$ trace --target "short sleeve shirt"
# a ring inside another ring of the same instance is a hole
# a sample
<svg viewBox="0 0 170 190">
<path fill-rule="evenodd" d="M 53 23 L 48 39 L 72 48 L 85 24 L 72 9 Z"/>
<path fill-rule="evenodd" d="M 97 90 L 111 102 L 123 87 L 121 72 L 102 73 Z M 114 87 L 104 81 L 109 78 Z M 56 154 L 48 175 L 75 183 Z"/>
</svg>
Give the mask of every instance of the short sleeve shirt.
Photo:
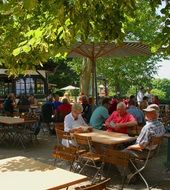
<svg viewBox="0 0 170 190">
<path fill-rule="evenodd" d="M 116 111 L 114 111 L 110 117 L 105 121 L 110 123 L 111 121 L 115 123 L 124 123 L 133 121 L 137 121 L 136 120 L 130 113 L 126 112 L 127 113 L 123 116 L 120 116 L 118 112 Z M 113 128 L 109 127 L 108 130 L 108 131 L 113 132 L 126 133 L 127 135 L 128 131 L 128 127 L 127 126 L 123 126 L 125 127 Z"/>
<path fill-rule="evenodd" d="M 96 108 L 92 114 L 92 115 L 90 119 L 90 124 L 93 128 L 100 129 L 101 129 L 103 124 L 105 121 L 109 116 L 108 110 L 107 108 L 103 106 L 100 106 Z"/>
<path fill-rule="evenodd" d="M 136 144 L 142 145 L 143 147 L 147 147 L 147 146 L 149 143 L 151 139 L 151 137 L 156 136 L 158 137 L 163 135 L 165 133 L 165 129 L 163 124 L 160 121 L 156 120 L 154 121 L 148 121 L 144 127 L 142 128 L 141 132 L 136 141 Z"/>
</svg>

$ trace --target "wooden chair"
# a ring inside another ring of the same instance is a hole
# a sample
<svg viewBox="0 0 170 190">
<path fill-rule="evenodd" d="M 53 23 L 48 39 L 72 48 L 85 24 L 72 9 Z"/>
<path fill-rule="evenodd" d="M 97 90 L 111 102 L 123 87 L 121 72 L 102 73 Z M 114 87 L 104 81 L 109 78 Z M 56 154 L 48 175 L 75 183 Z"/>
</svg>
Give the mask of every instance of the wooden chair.
<svg viewBox="0 0 170 190">
<path fill-rule="evenodd" d="M 58 159 L 70 162 L 70 172 L 73 168 L 73 163 L 75 162 L 76 158 L 76 153 L 77 149 L 74 147 L 67 147 L 59 145 L 55 146 L 55 148 L 53 152 L 53 154 L 52 154 L 55 159 L 55 163 L 57 159 Z"/>
<path fill-rule="evenodd" d="M 57 143 L 58 145 L 62 145 L 62 141 L 63 139 L 67 141 L 68 143 L 66 144 L 70 147 L 73 147 L 77 149 L 76 154 L 76 159 L 78 162 L 78 156 L 83 153 L 87 151 L 85 149 L 81 149 L 79 148 L 78 150 L 77 146 L 74 146 L 72 142 L 71 144 L 72 140 L 73 142 L 74 140 L 70 134 L 69 132 L 66 132 L 62 130 L 60 130 L 57 128 L 55 128 L 57 139 Z"/>
<path fill-rule="evenodd" d="M 80 171 L 78 172 L 81 173 L 87 165 L 88 166 L 95 168 L 97 170 L 92 180 L 93 181 L 98 176 L 100 169 L 101 171 L 102 164 L 101 159 L 101 155 L 95 152 L 94 148 L 92 146 L 92 141 L 91 137 L 82 136 L 78 134 L 74 134 L 74 137 L 78 150 L 82 150 L 84 149 L 87 151 L 85 152 L 80 152 L 82 153 L 78 155 L 78 160 L 81 165 L 82 163 L 82 167 Z"/>
<path fill-rule="evenodd" d="M 103 180 L 95 184 L 92 184 L 84 186 L 76 187 L 75 190 L 108 190 L 108 188 L 106 187 L 110 180 L 110 178 Z"/>
<path fill-rule="evenodd" d="M 162 136 L 160 137 L 152 137 L 151 141 L 149 145 L 149 148 L 147 150 L 147 154 L 145 155 L 141 153 L 139 156 L 132 159 L 131 157 L 130 162 L 131 163 L 135 170 L 135 171 L 130 177 L 128 180 L 128 184 L 132 178 L 136 175 L 139 174 L 139 175 L 144 182 L 148 190 L 150 189 L 150 188 L 146 180 L 141 172 L 145 169 L 148 163 L 148 161 L 155 157 L 159 149 L 160 145 L 161 142 L 163 137 Z M 144 163 L 140 166 L 142 167 L 137 166 L 137 162 L 140 161 L 140 163 Z M 146 149 L 142 150 L 146 152 Z"/>
<path fill-rule="evenodd" d="M 127 153 L 122 151 L 115 150 L 108 148 L 107 148 L 103 154 L 102 159 L 102 160 L 104 164 L 108 163 L 116 166 L 121 167 L 122 173 L 121 172 L 122 180 L 122 184 L 121 189 L 123 189 L 125 181 L 126 173 L 128 167 L 130 156 L 131 155 Z"/>
<path fill-rule="evenodd" d="M 128 129 L 128 135 L 131 136 L 138 136 L 139 135 L 141 130 L 143 126 L 141 125 L 138 125 L 130 127 Z"/>
<path fill-rule="evenodd" d="M 64 132 L 64 122 L 57 122 L 55 128 L 60 129 L 58 130 L 63 130 Z"/>
<path fill-rule="evenodd" d="M 68 141 L 68 145 L 71 145 L 69 143 L 72 139 L 72 138 L 69 132 L 66 132 L 62 130 L 58 129 L 58 127 L 55 127 L 56 134 L 57 138 L 57 144 L 59 145 L 60 144 L 61 145 L 62 144 L 62 140 L 64 139 Z"/>
<path fill-rule="evenodd" d="M 17 105 L 18 111 L 19 109 L 19 114 L 21 115 L 23 113 L 28 113 L 30 108 L 30 105 Z"/>
</svg>

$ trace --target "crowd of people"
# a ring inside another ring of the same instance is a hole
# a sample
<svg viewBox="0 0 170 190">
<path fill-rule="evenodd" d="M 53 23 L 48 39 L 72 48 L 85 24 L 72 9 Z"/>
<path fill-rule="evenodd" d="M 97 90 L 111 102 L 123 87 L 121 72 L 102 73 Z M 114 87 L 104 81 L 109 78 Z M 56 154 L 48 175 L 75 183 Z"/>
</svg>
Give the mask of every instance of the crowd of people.
<svg viewBox="0 0 170 190">
<path fill-rule="evenodd" d="M 132 95 L 128 98 L 124 99 L 118 99 L 116 96 L 112 98 L 108 97 L 103 97 L 100 101 L 100 105 L 96 106 L 92 100 L 92 99 L 84 95 L 80 97 L 78 102 L 71 103 L 69 97 L 65 94 L 62 99 L 56 94 L 48 97 L 46 101 L 41 107 L 41 113 L 38 127 L 36 129 L 36 136 L 40 130 L 40 126 L 41 122 L 45 122 L 51 131 L 50 124 L 51 122 L 55 123 L 60 122 L 64 122 L 64 131 L 74 133 L 84 132 L 83 127 L 89 127 L 92 129 L 105 130 L 109 132 L 116 132 L 130 135 L 129 131 L 133 130 L 133 126 L 140 126 L 141 131 L 140 132 L 135 143 L 127 146 L 123 151 L 129 152 L 132 156 L 136 156 L 142 152 L 140 151 L 147 149 L 151 140 L 152 136 L 162 136 L 165 132 L 165 128 L 163 124 L 159 121 L 159 101 L 154 99 L 156 98 L 151 95 L 149 90 L 146 95 L 143 93 L 143 89 L 142 87 L 136 95 L 138 96 Z M 4 103 L 4 111 L 7 115 L 12 116 L 16 105 L 33 105 L 38 105 L 38 102 L 32 93 L 29 97 L 22 95 L 19 100 L 17 104 L 15 98 L 14 94 L 9 94 Z M 68 140 L 63 140 L 62 142 L 64 146 L 69 146 L 72 142 L 74 145 L 74 141 L 68 142 Z"/>
<path fill-rule="evenodd" d="M 95 129 L 104 130 L 111 132 L 116 132 L 128 134 L 132 130 L 134 126 L 140 126 L 141 130 L 146 123 L 145 110 L 149 105 L 157 105 L 159 108 L 159 101 L 155 101 L 155 97 L 151 94 L 149 89 L 145 94 L 142 86 L 138 91 L 137 96 L 132 95 L 128 98 L 124 99 L 119 99 L 115 96 L 111 98 L 109 97 L 104 97 L 100 100 L 100 104 L 97 106 L 93 103 L 92 99 L 82 94 L 79 98 L 78 102 L 72 104 L 69 97 L 66 92 L 62 98 L 62 99 L 56 94 L 48 96 L 46 102 L 41 106 L 41 110 L 40 119 L 39 123 L 45 122 L 48 126 L 50 130 L 50 123 L 64 122 L 64 130 L 70 132 L 78 130 L 80 126 L 84 125 L 88 125 Z M 19 100 L 17 104 L 15 98 L 14 94 L 10 93 L 7 97 L 4 102 L 4 111 L 7 115 L 12 116 L 14 112 L 15 107 L 18 105 L 38 105 L 38 101 L 32 93 L 30 96 L 21 95 Z M 21 107 L 19 112 L 28 112 L 28 109 Z M 71 122 L 71 119 L 76 120 L 76 122 Z"/>
<path fill-rule="evenodd" d="M 8 116 L 14 116 L 15 112 L 16 112 L 16 108 L 19 107 L 19 112 L 21 113 L 30 111 L 29 110 L 29 106 L 34 105 L 38 106 L 38 101 L 34 95 L 32 94 L 31 94 L 28 96 L 22 94 L 19 98 L 20 99 L 16 98 L 16 97 L 14 93 L 9 93 L 11 94 L 8 94 L 3 103 L 3 113 Z"/>
<path fill-rule="evenodd" d="M 110 132 L 117 132 L 121 133 L 130 134 L 129 131 L 133 130 L 134 125 L 135 126 L 139 126 L 141 130 L 143 126 L 145 126 L 147 121 L 145 116 L 146 112 L 145 109 L 150 105 L 155 105 L 159 108 L 159 102 L 155 102 L 154 100 L 154 96 L 150 94 L 150 88 L 144 95 L 143 86 L 136 95 L 138 96 L 132 95 L 128 98 L 124 99 L 118 99 L 115 95 L 113 98 L 107 97 L 102 98 L 100 101 L 100 105 L 96 106 L 93 105 L 91 99 L 84 95 L 81 96 L 78 103 L 73 103 L 72 107 L 80 107 L 78 108 L 80 109 L 76 111 L 79 112 L 82 110 L 79 114 L 80 114 L 84 121 L 84 125 L 88 125 L 95 129 L 104 130 L 106 130 Z M 68 133 L 69 131 L 67 125 L 66 126 L 67 120 L 67 116 L 62 118 L 64 121 L 64 128 Z M 76 126 L 75 127 L 73 122 L 71 129 L 72 128 L 77 128 L 77 126 L 82 126 L 82 123 L 76 124 Z M 70 111 L 69 113 L 74 119 L 74 111 L 71 110 L 71 114 Z M 79 104 L 79 106 L 74 105 Z"/>
<path fill-rule="evenodd" d="M 147 106 L 142 110 L 140 106 L 142 102 L 137 101 L 136 97 L 133 95 L 129 97 L 128 101 L 118 100 L 115 96 L 113 99 L 106 97 L 102 99 L 101 105 L 94 109 L 92 113 L 88 124 L 87 120 L 83 119 L 83 106 L 82 102 L 73 104 L 71 112 L 65 117 L 64 122 L 64 130 L 71 133 L 80 132 L 84 132 L 80 127 L 89 125 L 93 128 L 100 130 L 105 130 L 109 132 L 115 132 L 129 134 L 129 131 L 133 129 L 131 127 L 139 125 L 141 129 L 136 140 L 130 144 L 129 143 L 125 144 L 121 147 L 120 151 L 126 152 L 131 155 L 131 158 L 136 165 L 140 164 L 135 159 L 140 157 L 147 158 L 148 152 L 152 148 L 151 145 L 152 137 L 162 137 L 165 132 L 165 128 L 163 124 L 159 119 L 159 105 L 152 102 L 147 102 Z M 127 173 L 127 179 L 131 179 L 135 171 L 129 165 Z M 64 140 L 62 142 L 64 146 L 70 146 L 70 144 L 74 145 L 74 140 L 67 142 L 71 140 Z M 133 177 L 133 182 L 137 181 L 137 176 Z"/>
</svg>

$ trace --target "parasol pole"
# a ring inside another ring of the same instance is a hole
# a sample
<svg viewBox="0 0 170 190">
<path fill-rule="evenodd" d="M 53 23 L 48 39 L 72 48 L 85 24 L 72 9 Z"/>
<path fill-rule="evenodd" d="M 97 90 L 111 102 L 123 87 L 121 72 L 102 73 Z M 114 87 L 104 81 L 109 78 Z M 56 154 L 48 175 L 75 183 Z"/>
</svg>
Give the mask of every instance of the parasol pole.
<svg viewBox="0 0 170 190">
<path fill-rule="evenodd" d="M 97 80 L 96 67 L 96 61 L 93 62 L 94 68 L 94 86 L 95 92 L 96 104 L 98 107 L 98 95 L 97 84 Z"/>
<path fill-rule="evenodd" d="M 92 61 L 92 82 L 91 86 L 92 90 L 92 103 L 94 106 L 94 83 L 95 85 L 94 78 L 95 78 L 94 73 L 95 73 L 94 70 L 94 63 Z"/>
<path fill-rule="evenodd" d="M 95 101 L 94 101 L 96 98 L 96 105 L 98 105 L 98 97 L 97 84 L 96 69 L 96 61 L 92 61 L 92 92 L 93 104 L 94 106 Z"/>
</svg>

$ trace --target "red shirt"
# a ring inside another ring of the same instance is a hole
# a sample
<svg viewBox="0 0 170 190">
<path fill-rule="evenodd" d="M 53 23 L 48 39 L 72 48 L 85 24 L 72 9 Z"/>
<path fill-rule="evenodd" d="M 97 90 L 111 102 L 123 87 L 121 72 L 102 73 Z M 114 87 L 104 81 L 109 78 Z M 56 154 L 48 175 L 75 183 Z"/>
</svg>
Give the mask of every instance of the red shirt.
<svg viewBox="0 0 170 190">
<path fill-rule="evenodd" d="M 59 106 L 58 107 L 57 111 L 62 112 L 67 114 L 71 112 L 71 104 L 62 104 Z"/>
<path fill-rule="evenodd" d="M 117 111 L 114 111 L 110 117 L 106 120 L 106 123 L 110 123 L 112 121 L 115 123 L 124 123 L 134 121 L 136 121 L 134 117 L 132 116 L 134 115 L 132 115 L 127 112 L 126 111 L 125 115 L 121 116 L 119 114 Z M 128 127 L 126 126 L 122 127 L 109 127 L 107 131 L 112 132 L 116 132 L 123 133 L 127 134 L 128 132 Z"/>
</svg>

